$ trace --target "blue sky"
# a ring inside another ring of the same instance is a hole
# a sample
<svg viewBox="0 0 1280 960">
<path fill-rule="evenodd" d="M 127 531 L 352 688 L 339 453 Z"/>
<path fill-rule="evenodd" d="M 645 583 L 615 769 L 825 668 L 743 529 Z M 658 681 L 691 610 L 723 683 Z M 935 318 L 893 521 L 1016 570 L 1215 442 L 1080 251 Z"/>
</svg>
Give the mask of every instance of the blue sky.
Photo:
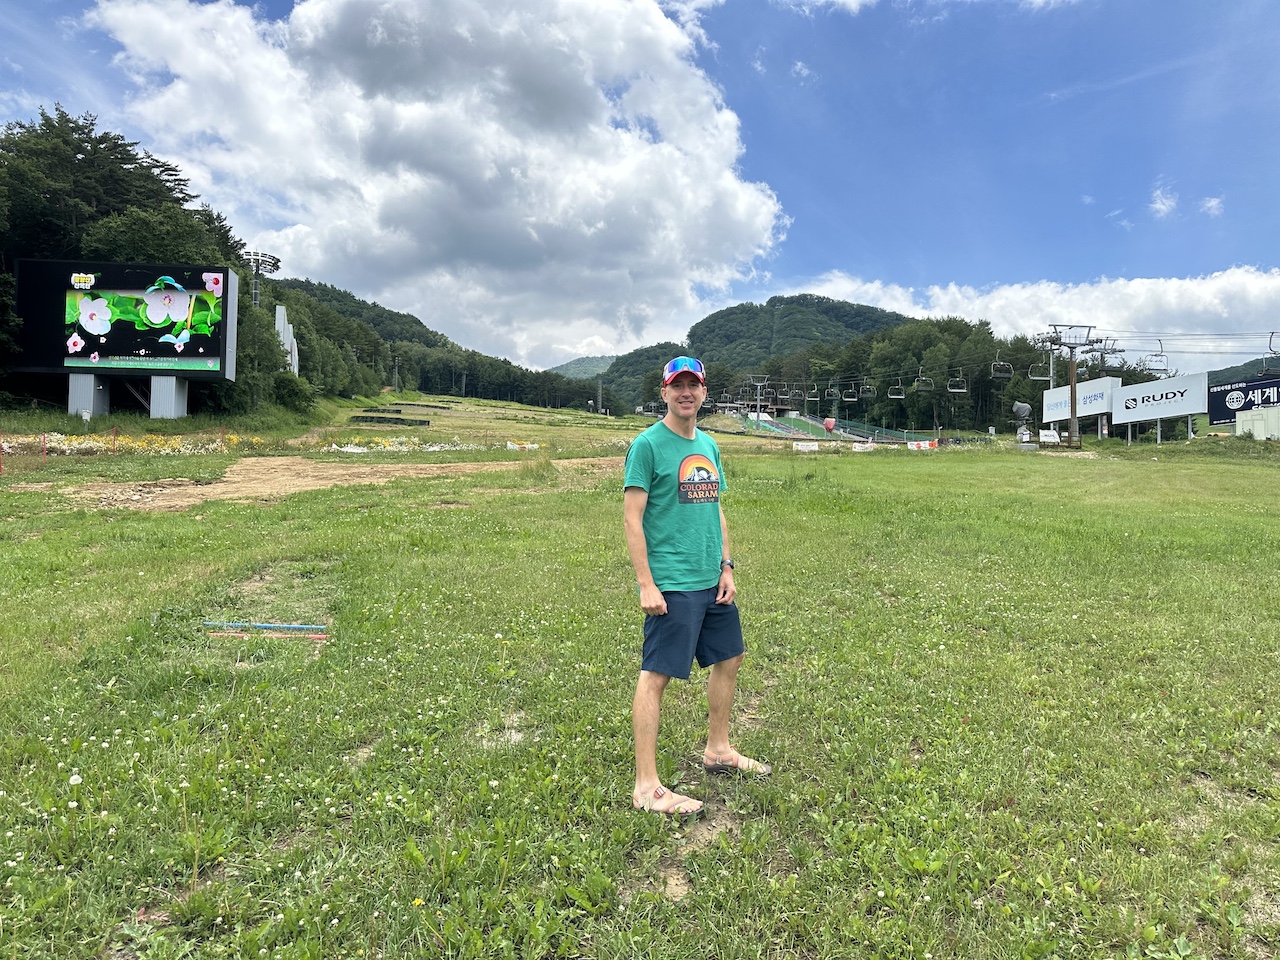
<svg viewBox="0 0 1280 960">
<path fill-rule="evenodd" d="M 1040 9 L 1014 3 L 876 4 L 853 14 L 829 6 L 805 15 L 763 1 L 714 8 L 703 24 L 719 46 L 700 57 L 743 120 L 744 174 L 769 181 L 794 221 L 775 271 L 792 274 L 853 267 L 863 274 L 916 286 L 952 280 L 979 286 L 1046 278 L 1075 283 L 1106 276 L 1192 275 L 1258 259 L 1275 221 L 1280 180 L 1271 173 L 1280 135 L 1277 60 L 1280 20 L 1275 5 L 1246 4 L 1079 2 Z M 1150 208 L 1157 196 L 1177 206 L 1162 217 Z"/>
<path fill-rule="evenodd" d="M 319 278 L 414 315 L 466 346 L 537 367 L 681 337 L 693 322 L 724 305 L 806 290 L 922 316 L 952 314 L 990 321 L 999 334 L 1044 332 L 1053 323 L 1090 323 L 1137 359 L 1162 347 L 1180 373 L 1226 366 L 1263 353 L 1280 321 L 1280 177 L 1280 4 L 1261 0 L 825 0 L 309 0 L 251 5 L 170 0 L 0 0 L 9 40 L 0 56 L 0 120 L 30 120 L 56 102 L 174 161 L 251 246 L 281 255 L 284 275 Z"/>
</svg>

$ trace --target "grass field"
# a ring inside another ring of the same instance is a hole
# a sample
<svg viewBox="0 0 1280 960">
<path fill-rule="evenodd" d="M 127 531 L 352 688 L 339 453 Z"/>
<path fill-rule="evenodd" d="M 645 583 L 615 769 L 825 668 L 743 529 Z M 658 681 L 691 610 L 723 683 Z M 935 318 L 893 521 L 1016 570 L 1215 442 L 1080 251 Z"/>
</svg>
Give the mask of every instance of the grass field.
<svg viewBox="0 0 1280 960">
<path fill-rule="evenodd" d="M 432 420 L 429 435 L 459 440 L 459 458 L 512 458 L 509 470 L 317 490 L 267 502 L 204 501 L 178 512 L 94 509 L 66 493 L 85 481 L 218 476 L 231 454 L 5 458 L 0 496 L 0 958 L 381 957 L 837 958 L 1190 957 L 1272 958 L 1280 954 L 1280 603 L 1277 456 L 1263 443 L 1106 446 L 1093 460 L 988 449 L 800 456 L 750 437 L 724 437 L 730 527 L 748 649 L 732 734 L 744 751 L 775 763 L 770 780 L 709 779 L 696 764 L 704 721 L 702 678 L 669 689 L 660 744 L 662 775 L 707 803 L 707 816 L 689 827 L 630 811 L 630 710 L 642 620 L 621 535 L 620 473 L 557 465 L 558 457 L 612 455 L 642 424 L 496 406 Z M 383 435 L 336 424 L 314 432 L 306 457 L 423 461 L 449 452 L 333 451 Z M 324 636 L 219 636 L 206 620 L 326 625 Z M 535 454 L 498 451 L 505 438 L 540 443 Z"/>
</svg>

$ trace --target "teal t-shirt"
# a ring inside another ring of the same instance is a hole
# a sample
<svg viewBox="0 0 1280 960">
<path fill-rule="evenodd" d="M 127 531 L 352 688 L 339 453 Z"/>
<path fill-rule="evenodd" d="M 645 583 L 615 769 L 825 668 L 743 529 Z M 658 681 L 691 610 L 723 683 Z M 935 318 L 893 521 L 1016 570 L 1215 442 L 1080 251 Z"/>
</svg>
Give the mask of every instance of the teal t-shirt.
<svg viewBox="0 0 1280 960">
<path fill-rule="evenodd" d="M 650 567 L 656 585 L 663 591 L 690 591 L 712 588 L 719 582 L 723 543 L 720 522 L 720 492 L 726 488 L 718 447 L 710 436 L 697 429 L 693 440 L 683 438 L 660 421 L 635 438 L 628 451 L 624 474 L 624 487 L 640 487 L 649 494 L 642 522 Z"/>
</svg>

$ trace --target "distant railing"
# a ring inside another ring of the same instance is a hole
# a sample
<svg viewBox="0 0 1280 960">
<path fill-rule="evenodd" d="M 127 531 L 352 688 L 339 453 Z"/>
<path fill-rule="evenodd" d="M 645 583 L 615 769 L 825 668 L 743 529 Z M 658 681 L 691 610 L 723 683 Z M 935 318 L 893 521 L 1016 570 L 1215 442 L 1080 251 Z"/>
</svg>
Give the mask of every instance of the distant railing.
<svg viewBox="0 0 1280 960">
<path fill-rule="evenodd" d="M 837 418 L 835 426 L 837 430 L 843 434 L 853 436 L 859 439 L 896 443 L 932 439 L 936 436 L 932 432 L 912 431 L 904 431 L 874 425 L 859 421 Z M 816 436 L 828 436 L 822 419 L 809 416 L 790 418 L 808 425 L 808 432 Z"/>
</svg>

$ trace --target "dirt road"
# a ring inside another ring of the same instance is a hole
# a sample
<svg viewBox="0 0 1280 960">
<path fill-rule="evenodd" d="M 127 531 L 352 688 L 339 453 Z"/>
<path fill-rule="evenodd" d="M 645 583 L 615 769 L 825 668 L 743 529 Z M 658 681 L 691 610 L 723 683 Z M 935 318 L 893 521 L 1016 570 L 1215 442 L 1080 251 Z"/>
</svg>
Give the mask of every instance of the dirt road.
<svg viewBox="0 0 1280 960">
<path fill-rule="evenodd" d="M 184 510 L 207 500 L 270 500 L 298 492 L 341 485 L 382 484 L 397 478 L 440 477 L 507 470 L 518 467 L 519 463 L 499 462 L 428 464 L 369 464 L 328 462 L 286 456 L 245 458 L 232 465 L 222 479 L 209 483 L 199 483 L 183 478 L 133 483 L 91 483 L 69 488 L 57 487 L 59 494 L 101 508 L 132 508 L 142 510 Z M 593 473 L 620 469 L 623 462 L 621 456 L 550 461 L 555 467 Z M 53 490 L 55 484 L 16 484 L 14 490 Z"/>
</svg>

